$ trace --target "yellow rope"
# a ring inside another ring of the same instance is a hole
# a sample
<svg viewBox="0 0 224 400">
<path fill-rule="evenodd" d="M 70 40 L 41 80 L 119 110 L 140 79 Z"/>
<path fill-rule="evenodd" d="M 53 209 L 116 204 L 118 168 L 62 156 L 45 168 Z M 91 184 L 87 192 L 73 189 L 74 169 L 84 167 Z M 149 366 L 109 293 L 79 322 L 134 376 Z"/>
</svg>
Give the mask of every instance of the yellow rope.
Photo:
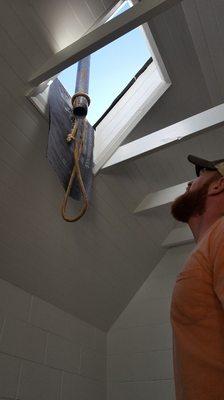
<svg viewBox="0 0 224 400">
<path fill-rule="evenodd" d="M 74 222 L 79 220 L 85 213 L 87 209 L 89 204 L 88 202 L 88 198 L 82 178 L 80 168 L 79 161 L 82 150 L 83 144 L 82 138 L 79 142 L 77 141 L 75 142 L 73 155 L 74 157 L 74 165 L 72 171 L 66 191 L 64 197 L 61 208 L 61 213 L 64 220 L 68 222 Z M 83 199 L 83 205 L 79 213 L 79 214 L 74 217 L 72 217 L 66 216 L 66 210 L 69 194 L 70 194 L 73 182 L 76 176 L 77 176 L 78 183 Z M 75 121 L 73 128 L 71 132 L 67 137 L 67 141 L 69 142 L 76 139 L 75 138 L 77 133 L 78 126 L 76 122 Z"/>
</svg>

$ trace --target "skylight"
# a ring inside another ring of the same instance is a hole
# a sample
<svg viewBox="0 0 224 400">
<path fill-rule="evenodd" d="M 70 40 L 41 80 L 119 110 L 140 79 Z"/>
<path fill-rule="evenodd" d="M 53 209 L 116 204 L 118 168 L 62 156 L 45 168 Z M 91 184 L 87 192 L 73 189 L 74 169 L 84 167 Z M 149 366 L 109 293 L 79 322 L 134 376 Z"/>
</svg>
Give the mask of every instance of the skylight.
<svg viewBox="0 0 224 400">
<path fill-rule="evenodd" d="M 91 57 L 90 78 L 89 93 L 91 100 L 91 104 L 89 108 L 88 117 L 89 122 L 93 125 L 102 115 L 114 100 L 151 56 L 148 43 L 144 32 L 142 28 L 138 27 L 120 38 L 92 54 Z M 62 72 L 58 77 L 70 95 L 74 94 L 77 69 L 77 63 Z M 124 1 L 109 19 L 113 18 L 125 11 L 129 9 L 132 5 L 130 1 Z"/>
<path fill-rule="evenodd" d="M 91 103 L 88 115 L 88 120 L 95 128 L 94 151 L 94 175 L 98 172 L 110 159 L 119 147 L 141 120 L 150 110 L 171 85 L 169 76 L 147 22 L 141 26 L 123 36 L 91 55 L 90 86 L 89 94 L 91 98 Z M 37 107 L 44 116 L 48 119 L 48 99 L 50 80 L 33 90 L 29 97 L 30 101 Z M 75 64 L 61 73 L 58 77 L 71 96 L 74 94 L 76 82 L 77 65 Z M 108 19 L 112 19 L 132 6 L 132 0 L 125 0 L 116 10 Z M 94 30 L 100 25 L 99 21 Z M 106 16 L 101 22 L 105 22 Z"/>
</svg>

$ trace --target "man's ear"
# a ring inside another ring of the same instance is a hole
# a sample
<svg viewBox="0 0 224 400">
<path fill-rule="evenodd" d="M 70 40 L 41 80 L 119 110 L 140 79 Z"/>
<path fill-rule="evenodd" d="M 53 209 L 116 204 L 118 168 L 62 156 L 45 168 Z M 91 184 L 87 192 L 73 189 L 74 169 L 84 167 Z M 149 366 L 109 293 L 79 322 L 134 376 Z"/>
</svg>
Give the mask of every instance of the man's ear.
<svg viewBox="0 0 224 400">
<path fill-rule="evenodd" d="M 224 177 L 222 177 L 216 181 L 212 182 L 208 190 L 208 195 L 216 195 L 222 193 L 220 192 L 224 192 Z"/>
</svg>

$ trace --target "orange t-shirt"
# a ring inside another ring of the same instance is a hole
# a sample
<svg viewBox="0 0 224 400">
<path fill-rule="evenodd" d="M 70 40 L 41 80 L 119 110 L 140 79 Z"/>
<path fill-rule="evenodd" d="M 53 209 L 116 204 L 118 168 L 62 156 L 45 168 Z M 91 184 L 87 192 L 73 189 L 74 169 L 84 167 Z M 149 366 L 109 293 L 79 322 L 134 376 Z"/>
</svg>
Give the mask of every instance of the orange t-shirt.
<svg viewBox="0 0 224 400">
<path fill-rule="evenodd" d="M 182 271 L 178 274 L 173 293 L 171 308 L 171 321 L 173 329 L 173 344 L 174 374 L 177 400 L 224 400 L 224 216 L 215 222 L 207 231 L 187 260 Z"/>
</svg>

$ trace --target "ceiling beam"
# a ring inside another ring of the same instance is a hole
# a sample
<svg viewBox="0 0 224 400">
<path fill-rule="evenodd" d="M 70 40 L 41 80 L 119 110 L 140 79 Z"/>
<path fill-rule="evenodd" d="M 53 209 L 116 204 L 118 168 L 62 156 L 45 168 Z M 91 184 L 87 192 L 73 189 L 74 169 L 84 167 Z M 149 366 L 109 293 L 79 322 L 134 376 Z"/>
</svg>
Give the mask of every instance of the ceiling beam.
<svg viewBox="0 0 224 400">
<path fill-rule="evenodd" d="M 171 247 L 178 246 L 194 242 L 194 238 L 192 233 L 190 229 L 186 224 L 185 226 L 177 228 L 172 230 L 162 244 L 162 247 L 170 248 Z"/>
<path fill-rule="evenodd" d="M 175 199 L 177 197 L 185 192 L 187 187 L 188 182 L 185 182 L 178 185 L 167 188 L 153 193 L 149 193 L 138 206 L 134 211 L 134 213 L 141 213 L 151 209 L 159 207 L 168 204 L 172 203 Z"/>
<path fill-rule="evenodd" d="M 99 26 L 67 47 L 63 49 L 50 58 L 44 65 L 31 76 L 29 83 L 32 87 L 37 85 L 57 74 L 66 68 L 83 58 L 103 47 L 131 30 L 155 17 L 168 9 L 182 0 L 143 0 L 130 9 L 104 24 Z"/>
<path fill-rule="evenodd" d="M 207 131 L 217 126 L 224 125 L 224 103 L 219 105 L 174 124 L 138 139 L 127 144 L 119 147 L 110 159 L 104 164 L 103 168 L 110 167 L 128 160 L 138 158 L 159 150 L 162 148 L 172 145 L 182 140 L 188 139 L 201 132 Z"/>
</svg>

